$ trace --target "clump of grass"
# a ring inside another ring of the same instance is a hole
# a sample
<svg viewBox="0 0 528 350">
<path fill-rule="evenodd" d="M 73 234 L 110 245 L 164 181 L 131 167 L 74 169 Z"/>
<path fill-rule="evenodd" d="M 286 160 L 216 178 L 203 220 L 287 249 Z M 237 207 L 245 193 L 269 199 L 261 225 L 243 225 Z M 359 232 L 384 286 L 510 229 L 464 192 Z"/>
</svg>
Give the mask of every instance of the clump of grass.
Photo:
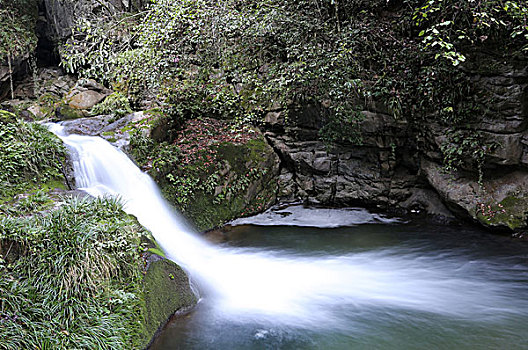
<svg viewBox="0 0 528 350">
<path fill-rule="evenodd" d="M 15 202 L 11 202 L 0 204 L 0 215 L 21 216 L 25 216 L 30 215 L 39 211 L 48 209 L 53 206 L 53 201 L 49 195 L 49 194 L 42 190 L 37 190 L 36 192 L 27 194 L 26 196 Z"/>
<path fill-rule="evenodd" d="M 142 272 L 141 245 L 142 229 L 135 220 L 122 211 L 122 207 L 118 200 L 108 199 L 65 199 L 62 206 L 45 216 L 35 216 L 30 218 L 0 217 L 0 340 L 0 349 L 134 349 L 144 345 L 144 309 L 141 282 Z"/>
<path fill-rule="evenodd" d="M 0 110 L 0 199 L 12 197 L 14 193 L 22 191 L 33 186 L 38 183 L 44 183 L 56 179 L 63 179 L 61 160 L 65 160 L 67 152 L 61 141 L 43 126 L 35 123 L 27 123 L 16 118 L 15 114 Z"/>
</svg>

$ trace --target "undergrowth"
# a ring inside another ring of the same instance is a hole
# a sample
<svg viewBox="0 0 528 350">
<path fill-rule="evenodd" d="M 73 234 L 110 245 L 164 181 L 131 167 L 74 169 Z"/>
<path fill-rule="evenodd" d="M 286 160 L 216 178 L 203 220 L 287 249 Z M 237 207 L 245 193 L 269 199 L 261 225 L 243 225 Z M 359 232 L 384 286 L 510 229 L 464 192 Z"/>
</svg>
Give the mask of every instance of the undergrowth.
<svg viewBox="0 0 528 350">
<path fill-rule="evenodd" d="M 64 180 L 62 169 L 67 152 L 61 141 L 43 126 L 35 123 L 27 123 L 18 119 L 11 113 L 0 110 L 0 199 L 11 199 L 14 194 L 34 187 L 39 183 L 46 183 L 56 180 L 60 181 Z"/>
<path fill-rule="evenodd" d="M 67 199 L 61 207 L 45 216 L 36 215 L 30 218 L 0 217 L 0 349 L 134 349 L 144 345 L 144 331 L 141 279 L 142 275 L 141 242 L 142 230 L 135 220 L 123 212 L 121 204 L 116 199 Z"/>
</svg>

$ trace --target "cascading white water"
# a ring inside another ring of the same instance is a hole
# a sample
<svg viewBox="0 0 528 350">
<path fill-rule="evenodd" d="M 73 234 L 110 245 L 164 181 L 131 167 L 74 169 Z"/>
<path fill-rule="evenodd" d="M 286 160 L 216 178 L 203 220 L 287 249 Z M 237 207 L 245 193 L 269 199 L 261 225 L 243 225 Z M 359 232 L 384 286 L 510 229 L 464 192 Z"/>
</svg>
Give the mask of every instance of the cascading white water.
<svg viewBox="0 0 528 350">
<path fill-rule="evenodd" d="M 205 297 L 213 300 L 214 310 L 224 317 L 259 319 L 299 326 L 339 327 L 344 310 L 357 310 L 380 307 L 406 309 L 452 317 L 490 319 L 512 313 L 527 313 L 526 301 L 521 301 L 512 309 L 512 287 L 486 276 L 475 274 L 471 265 L 461 267 L 458 261 L 447 253 L 429 258 L 411 250 L 398 250 L 390 249 L 344 255 L 330 256 L 299 255 L 281 251 L 219 247 L 205 241 L 165 202 L 152 179 L 140 171 L 126 155 L 100 138 L 75 135 L 65 135 L 61 126 L 54 124 L 49 126 L 74 152 L 74 164 L 77 186 L 95 196 L 110 195 L 120 196 L 124 202 L 126 211 L 136 216 L 141 223 L 150 230 L 169 257 L 186 269 Z M 480 269 L 486 269 L 485 262 L 479 261 Z"/>
</svg>

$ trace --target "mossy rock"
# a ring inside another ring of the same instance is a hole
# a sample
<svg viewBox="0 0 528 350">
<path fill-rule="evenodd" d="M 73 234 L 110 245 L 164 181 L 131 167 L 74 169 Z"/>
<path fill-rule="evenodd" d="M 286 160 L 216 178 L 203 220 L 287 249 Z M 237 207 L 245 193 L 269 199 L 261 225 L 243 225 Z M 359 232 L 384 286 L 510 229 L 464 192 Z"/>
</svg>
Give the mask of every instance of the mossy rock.
<svg viewBox="0 0 528 350">
<path fill-rule="evenodd" d="M 144 340 L 144 346 L 147 347 L 157 333 L 160 328 L 163 327 L 175 312 L 185 310 L 195 305 L 197 301 L 195 296 L 190 287 L 189 280 L 184 271 L 175 263 L 156 254 L 151 254 L 147 260 L 147 269 L 144 279 L 145 316 L 146 336 Z"/>
<path fill-rule="evenodd" d="M 78 119 L 84 117 L 84 115 L 80 110 L 76 109 L 73 108 L 67 105 L 60 105 L 55 111 L 55 115 L 57 120 L 61 121 Z"/>
<path fill-rule="evenodd" d="M 511 196 L 505 197 L 505 199 L 498 203 L 489 202 L 485 204 L 483 203 L 477 206 L 476 213 L 477 219 L 483 224 L 487 226 L 498 227 L 507 227 L 513 230 L 527 227 L 528 213 L 528 198 Z"/>
<path fill-rule="evenodd" d="M 223 199 L 219 199 L 218 195 L 201 191 L 194 192 L 191 198 L 183 209 L 186 217 L 201 231 L 207 231 L 239 217 L 255 214 L 266 209 L 276 201 L 277 186 L 278 162 L 277 156 L 261 135 L 249 141 L 245 144 L 226 142 L 211 147 L 216 147 L 218 155 L 218 162 L 225 164 L 226 173 L 220 173 L 217 187 L 222 190 Z M 179 203 L 174 199 L 181 195 L 168 183 L 162 184 L 162 189 L 167 198 L 174 203 Z M 188 177 L 205 177 L 211 174 L 198 174 L 194 171 L 188 170 L 184 175 Z M 255 176 L 248 182 L 244 180 L 252 171 Z M 237 190 L 226 191 L 233 188 Z"/>
</svg>

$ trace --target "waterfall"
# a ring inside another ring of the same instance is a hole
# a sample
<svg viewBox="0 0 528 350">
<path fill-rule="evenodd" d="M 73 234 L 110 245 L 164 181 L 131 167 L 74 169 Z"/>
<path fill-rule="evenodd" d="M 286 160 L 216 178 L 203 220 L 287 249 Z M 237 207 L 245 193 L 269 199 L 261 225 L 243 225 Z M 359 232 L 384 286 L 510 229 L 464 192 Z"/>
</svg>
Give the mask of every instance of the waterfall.
<svg viewBox="0 0 528 350">
<path fill-rule="evenodd" d="M 136 216 L 141 224 L 150 230 L 169 258 L 179 264 L 188 272 L 203 298 L 210 299 L 216 313 L 239 320 L 258 319 L 298 326 L 339 327 L 342 318 L 367 308 L 401 309 L 466 319 L 472 318 L 491 319 L 512 313 L 527 314 L 526 300 L 518 300 L 513 308 L 517 286 L 508 285 L 500 279 L 501 268 L 486 265 L 486 261 L 469 262 L 461 268 L 459 257 L 445 253 L 432 256 L 425 256 L 411 249 L 391 248 L 340 255 L 301 255 L 285 251 L 218 246 L 206 241 L 163 199 L 159 189 L 149 176 L 141 172 L 126 155 L 101 138 L 76 135 L 66 135 L 60 125 L 52 124 L 49 128 L 71 148 L 77 186 L 94 196 L 112 195 L 121 197 L 127 212 Z M 485 275 L 477 271 L 488 270 Z"/>
</svg>

